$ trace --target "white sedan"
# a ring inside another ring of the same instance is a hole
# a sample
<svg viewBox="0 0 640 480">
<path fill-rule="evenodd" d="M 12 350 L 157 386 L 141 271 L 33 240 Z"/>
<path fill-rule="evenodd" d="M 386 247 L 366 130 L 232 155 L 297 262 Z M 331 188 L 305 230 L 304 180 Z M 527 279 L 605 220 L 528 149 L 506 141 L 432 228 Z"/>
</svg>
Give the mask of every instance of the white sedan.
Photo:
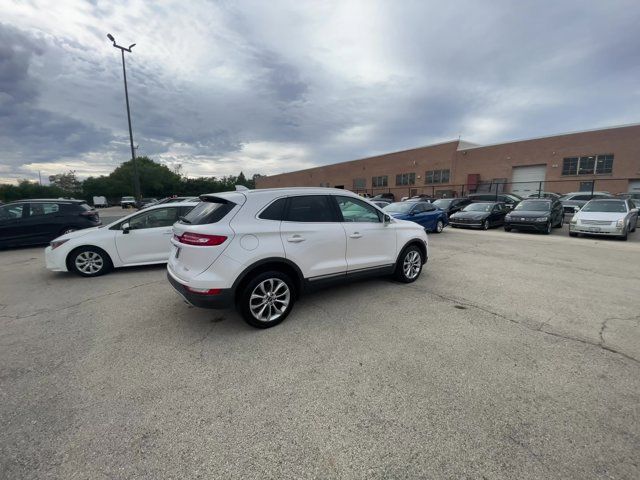
<svg viewBox="0 0 640 480">
<path fill-rule="evenodd" d="M 163 204 L 134 213 L 108 225 L 71 232 L 54 239 L 45 250 L 46 267 L 53 271 L 71 271 L 85 277 L 91 277 L 105 274 L 114 268 L 164 263 L 168 261 L 171 246 L 172 226 L 180 217 L 186 215 L 198 202 L 182 202 L 184 203 Z"/>
<path fill-rule="evenodd" d="M 628 199 L 595 199 L 586 203 L 572 218 L 570 222 L 569 231 L 570 236 L 578 236 L 578 234 L 586 234 L 616 236 L 626 241 L 629 232 L 633 232 L 637 229 L 638 213 L 638 209 L 633 201 Z"/>
</svg>

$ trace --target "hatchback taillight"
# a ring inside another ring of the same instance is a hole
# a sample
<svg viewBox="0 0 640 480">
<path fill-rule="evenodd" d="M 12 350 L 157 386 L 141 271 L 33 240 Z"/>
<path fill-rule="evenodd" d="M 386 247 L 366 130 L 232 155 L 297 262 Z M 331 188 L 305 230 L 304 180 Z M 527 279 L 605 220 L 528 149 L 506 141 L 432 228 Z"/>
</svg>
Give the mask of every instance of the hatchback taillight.
<svg viewBox="0 0 640 480">
<path fill-rule="evenodd" d="M 209 235 L 190 232 L 185 232 L 180 235 L 174 235 L 175 240 L 179 242 L 187 245 L 204 246 L 216 246 L 220 245 L 226 241 L 227 237 L 220 235 Z"/>
</svg>

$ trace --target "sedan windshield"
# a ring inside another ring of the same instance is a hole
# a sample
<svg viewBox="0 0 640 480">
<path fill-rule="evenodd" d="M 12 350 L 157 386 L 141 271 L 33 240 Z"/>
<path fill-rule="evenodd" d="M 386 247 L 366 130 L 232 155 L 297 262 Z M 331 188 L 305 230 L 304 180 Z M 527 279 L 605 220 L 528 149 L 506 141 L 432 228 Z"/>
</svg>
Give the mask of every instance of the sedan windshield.
<svg viewBox="0 0 640 480">
<path fill-rule="evenodd" d="M 434 205 L 442 209 L 445 209 L 449 207 L 453 201 L 454 200 L 448 199 L 449 200 L 442 199 L 438 199 L 433 202 Z"/>
<path fill-rule="evenodd" d="M 590 201 L 582 208 L 581 212 L 604 212 L 623 213 L 627 213 L 626 204 L 624 201 Z"/>
<path fill-rule="evenodd" d="M 551 202 L 541 201 L 533 201 L 525 200 L 518 204 L 514 209 L 516 211 L 527 211 L 546 212 L 550 210 Z"/>
<path fill-rule="evenodd" d="M 413 202 L 397 202 L 389 205 L 383 208 L 384 211 L 392 213 L 409 213 L 412 208 L 414 207 L 415 203 Z"/>
<path fill-rule="evenodd" d="M 472 203 L 464 208 L 462 211 L 468 212 L 472 211 L 477 212 L 488 212 L 492 209 L 494 204 L 490 203 Z"/>
</svg>

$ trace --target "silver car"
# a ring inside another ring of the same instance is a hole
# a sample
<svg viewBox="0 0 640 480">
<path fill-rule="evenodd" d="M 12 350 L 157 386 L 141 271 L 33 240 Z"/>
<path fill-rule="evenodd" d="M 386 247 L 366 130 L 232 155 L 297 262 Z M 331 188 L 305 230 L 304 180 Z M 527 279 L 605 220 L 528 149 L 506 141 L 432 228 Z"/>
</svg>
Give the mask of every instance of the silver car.
<svg viewBox="0 0 640 480">
<path fill-rule="evenodd" d="M 629 199 L 596 199 L 588 202 L 574 215 L 570 222 L 569 231 L 570 236 L 576 237 L 580 234 L 586 234 L 616 236 L 626 241 L 628 233 L 636 231 L 638 216 L 638 209 L 633 201 Z"/>
</svg>

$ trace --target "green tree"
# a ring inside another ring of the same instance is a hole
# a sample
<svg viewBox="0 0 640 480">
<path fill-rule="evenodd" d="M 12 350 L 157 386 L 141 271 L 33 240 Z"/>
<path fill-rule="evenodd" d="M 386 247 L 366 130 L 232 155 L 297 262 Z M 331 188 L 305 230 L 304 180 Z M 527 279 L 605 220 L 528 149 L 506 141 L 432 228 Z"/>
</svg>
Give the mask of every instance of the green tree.
<svg viewBox="0 0 640 480">
<path fill-rule="evenodd" d="M 80 192 L 82 189 L 82 185 L 80 181 L 76 178 L 76 172 L 72 170 L 68 171 L 70 172 L 59 174 L 49 176 L 49 180 L 51 185 L 59 188 L 64 191 L 69 192 Z"/>
<path fill-rule="evenodd" d="M 180 193 L 182 185 L 181 177 L 166 166 L 155 162 L 147 157 L 137 157 L 136 161 L 139 174 L 142 196 L 147 197 L 162 197 Z M 134 195 L 133 182 L 133 161 L 123 163 L 107 176 L 91 177 L 84 181 L 83 190 L 85 198 L 89 199 L 93 196 L 104 195 L 112 201 L 117 200 L 123 196 Z"/>
</svg>

